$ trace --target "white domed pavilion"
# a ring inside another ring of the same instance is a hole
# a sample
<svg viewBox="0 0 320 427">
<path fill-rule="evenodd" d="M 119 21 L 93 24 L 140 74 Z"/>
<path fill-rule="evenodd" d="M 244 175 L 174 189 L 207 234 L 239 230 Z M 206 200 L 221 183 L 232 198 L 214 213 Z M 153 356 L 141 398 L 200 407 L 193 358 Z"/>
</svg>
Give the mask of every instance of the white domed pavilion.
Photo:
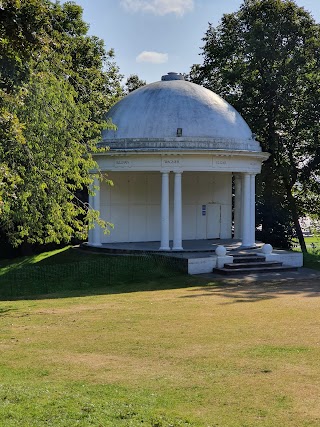
<svg viewBox="0 0 320 427">
<path fill-rule="evenodd" d="M 100 211 L 101 217 L 115 224 L 110 234 L 106 235 L 97 227 L 90 231 L 88 244 L 92 246 L 122 242 L 159 242 L 157 247 L 162 251 L 183 251 L 183 241 L 190 240 L 223 239 L 240 239 L 244 248 L 255 247 L 255 177 L 261 170 L 262 163 L 269 155 L 263 152 L 247 124 L 234 108 L 215 93 L 198 85 L 185 81 L 180 74 L 170 73 L 157 82 L 147 85 L 134 91 L 113 106 L 107 116 L 117 126 L 117 130 L 107 130 L 103 132 L 101 146 L 111 147 L 108 151 L 94 155 L 101 170 L 107 172 L 114 186 L 101 183 L 101 188 L 89 202 L 92 207 Z M 232 186 L 233 178 L 235 191 L 233 196 Z"/>
</svg>

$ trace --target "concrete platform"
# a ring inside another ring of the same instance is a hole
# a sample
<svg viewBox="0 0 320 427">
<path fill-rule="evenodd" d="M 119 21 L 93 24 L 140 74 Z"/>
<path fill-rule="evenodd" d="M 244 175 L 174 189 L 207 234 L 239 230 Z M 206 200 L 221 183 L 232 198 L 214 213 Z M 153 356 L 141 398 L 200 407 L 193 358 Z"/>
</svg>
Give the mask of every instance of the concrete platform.
<svg viewBox="0 0 320 427">
<path fill-rule="evenodd" d="M 159 251 L 160 242 L 128 242 L 103 244 L 98 247 L 93 247 L 83 244 L 82 247 L 91 251 L 106 253 L 115 255 L 128 254 L 134 255 L 151 253 L 180 260 L 180 269 L 189 274 L 199 274 L 210 273 L 216 268 L 222 268 L 224 264 L 233 262 L 233 256 L 240 255 L 253 255 L 262 256 L 261 249 L 264 243 L 256 242 L 256 247 L 247 249 L 241 248 L 241 241 L 230 239 L 209 239 L 207 240 L 187 240 L 183 241 L 183 251 Z M 282 250 L 274 250 L 272 254 L 266 256 L 266 261 L 279 262 L 289 266 L 300 267 L 303 265 L 303 258 L 302 253 Z M 226 256 L 219 257 L 215 254 L 215 250 L 218 245 L 223 245 L 227 250 Z"/>
<path fill-rule="evenodd" d="M 118 252 L 121 253 L 128 252 L 132 253 L 137 252 L 149 252 L 170 253 L 207 252 L 214 252 L 217 246 L 221 245 L 225 246 L 228 251 L 235 250 L 239 250 L 241 246 L 241 241 L 234 239 L 201 239 L 197 240 L 183 240 L 183 251 L 160 251 L 160 241 L 146 242 L 132 242 L 110 243 L 105 243 L 97 248 L 104 252 L 110 251 L 114 253 Z M 263 246 L 261 242 L 256 242 L 257 247 Z M 170 248 L 174 243 L 170 240 Z"/>
</svg>

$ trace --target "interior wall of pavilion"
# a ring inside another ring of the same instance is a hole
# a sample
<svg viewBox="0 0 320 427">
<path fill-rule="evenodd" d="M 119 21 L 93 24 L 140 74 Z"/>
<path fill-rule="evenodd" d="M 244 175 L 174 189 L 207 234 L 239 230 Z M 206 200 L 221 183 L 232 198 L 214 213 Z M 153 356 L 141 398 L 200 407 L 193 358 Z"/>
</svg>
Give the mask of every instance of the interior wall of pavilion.
<svg viewBox="0 0 320 427">
<path fill-rule="evenodd" d="M 160 241 L 161 189 L 161 172 L 126 172 L 110 172 L 107 177 L 112 180 L 114 185 L 110 186 L 105 183 L 101 184 L 100 207 L 101 217 L 113 223 L 114 227 L 109 235 L 101 234 L 101 243 L 117 242 Z M 182 236 L 183 240 L 190 239 L 231 238 L 232 206 L 232 174 L 216 172 L 182 172 Z M 173 239 L 173 195 L 174 173 L 170 172 L 170 239 Z"/>
</svg>

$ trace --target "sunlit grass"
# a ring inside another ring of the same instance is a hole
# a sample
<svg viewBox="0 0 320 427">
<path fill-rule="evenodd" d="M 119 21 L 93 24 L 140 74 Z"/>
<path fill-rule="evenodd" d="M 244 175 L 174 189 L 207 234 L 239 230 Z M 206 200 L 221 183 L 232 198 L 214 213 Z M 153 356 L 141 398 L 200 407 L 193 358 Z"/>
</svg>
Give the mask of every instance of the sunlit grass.
<svg viewBox="0 0 320 427">
<path fill-rule="evenodd" d="M 179 274 L 157 265 L 157 259 L 140 258 L 139 264 L 127 257 L 111 257 L 80 252 L 71 248 L 4 263 L 0 267 L 0 289 L 10 278 L 13 271 L 51 271 L 56 292 L 51 295 L 40 295 L 41 277 L 26 276 L 25 290 L 28 300 L 3 300 L 0 305 L 0 426 L 11 427 L 68 427 L 72 426 L 119 427 L 257 427 L 315 427 L 320 425 L 320 365 L 320 313 L 319 309 L 320 283 L 316 281 L 246 284 L 237 278 L 234 282 L 211 282 L 206 279 Z M 122 280 L 107 280 L 103 268 L 110 264 L 124 271 L 113 277 Z M 72 276 L 72 272 L 81 273 L 81 279 Z M 34 289 L 39 295 L 31 299 Z M 318 262 L 318 256 L 314 254 L 314 262 Z"/>
<path fill-rule="evenodd" d="M 132 427 L 144 426 L 153 427 L 251 427 L 262 426 L 315 427 L 320 425 L 320 372 L 319 359 L 320 313 L 319 309 L 320 285 L 315 282 L 246 285 L 238 280 L 235 284 L 211 283 L 203 279 L 178 276 L 150 282 L 112 285 L 94 295 L 92 288 L 81 292 L 63 293 L 32 300 L 3 301 L 0 308 L 0 426 L 45 427 L 93 426 Z"/>
<path fill-rule="evenodd" d="M 57 255 L 62 254 L 66 251 L 70 249 L 70 245 L 62 248 L 37 254 L 35 255 L 22 257 L 17 259 L 10 260 L 6 259 L 4 260 L 0 260 L 0 275 L 3 275 L 10 271 L 26 266 L 36 264 L 45 260 L 47 260 L 51 257 L 55 257 Z"/>
<path fill-rule="evenodd" d="M 305 237 L 305 242 L 307 247 L 308 253 L 304 255 L 304 267 L 320 270 L 320 237 L 319 235 L 315 235 L 313 236 Z M 295 239 L 294 243 L 293 250 L 297 251 L 301 251 L 301 249 L 297 239 Z"/>
</svg>

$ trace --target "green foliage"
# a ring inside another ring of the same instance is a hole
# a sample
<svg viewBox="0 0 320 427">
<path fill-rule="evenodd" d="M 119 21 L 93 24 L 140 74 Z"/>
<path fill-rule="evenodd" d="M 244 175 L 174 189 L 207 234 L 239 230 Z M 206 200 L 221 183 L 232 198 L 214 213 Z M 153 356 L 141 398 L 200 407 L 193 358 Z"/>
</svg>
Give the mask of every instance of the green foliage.
<svg viewBox="0 0 320 427">
<path fill-rule="evenodd" d="M 118 69 L 113 60 L 113 51 L 106 52 L 102 41 L 96 37 L 87 35 L 88 26 L 82 19 L 82 8 L 71 2 L 67 2 L 62 5 L 45 0 L 19 1 L 6 0 L 1 10 L 0 91 L 0 225 L 2 232 L 13 245 L 17 246 L 24 242 L 32 243 L 67 242 L 73 237 L 85 239 L 88 227 L 98 218 L 98 212 L 88 212 L 88 207 L 76 195 L 93 183 L 93 176 L 89 176 L 89 170 L 98 170 L 91 153 L 97 151 L 96 144 L 103 128 L 109 125 L 103 118 L 105 113 L 122 94 Z M 107 229 L 109 224 L 99 220 L 100 225 Z"/>
<path fill-rule="evenodd" d="M 0 71 L 1 79 L 0 88 L 5 92 L 16 92 L 20 87 L 21 82 L 26 80 L 30 73 L 29 62 L 30 58 L 37 55 L 42 48 L 43 41 L 48 23 L 48 17 L 47 8 L 50 2 L 39 0 L 33 0 L 29 1 L 23 0 L 3 0 L 1 3 L 0 16 L 1 20 L 0 31 Z"/>
<path fill-rule="evenodd" d="M 190 75 L 191 79 L 217 92 L 229 101 L 245 118 L 252 130 L 256 133 L 264 151 L 268 151 L 272 155 L 265 163 L 259 183 L 262 193 L 260 204 L 260 223 L 270 242 L 272 238 L 272 224 L 280 222 L 286 231 L 286 238 L 290 239 L 289 232 L 293 222 L 298 234 L 302 235 L 298 219 L 306 213 L 312 212 L 319 215 L 319 205 L 310 201 L 316 201 L 319 193 L 320 148 L 320 85 L 320 29 L 307 11 L 288 0 L 245 0 L 238 12 L 224 15 L 220 25 L 215 28 L 210 24 L 205 36 L 203 51 L 204 59 L 203 64 L 193 66 Z M 273 213 L 271 218 L 270 211 L 271 204 Z"/>
<path fill-rule="evenodd" d="M 125 84 L 126 89 L 125 89 L 127 94 L 137 89 L 146 85 L 146 81 L 140 79 L 138 75 L 134 74 L 128 77 Z"/>
</svg>

